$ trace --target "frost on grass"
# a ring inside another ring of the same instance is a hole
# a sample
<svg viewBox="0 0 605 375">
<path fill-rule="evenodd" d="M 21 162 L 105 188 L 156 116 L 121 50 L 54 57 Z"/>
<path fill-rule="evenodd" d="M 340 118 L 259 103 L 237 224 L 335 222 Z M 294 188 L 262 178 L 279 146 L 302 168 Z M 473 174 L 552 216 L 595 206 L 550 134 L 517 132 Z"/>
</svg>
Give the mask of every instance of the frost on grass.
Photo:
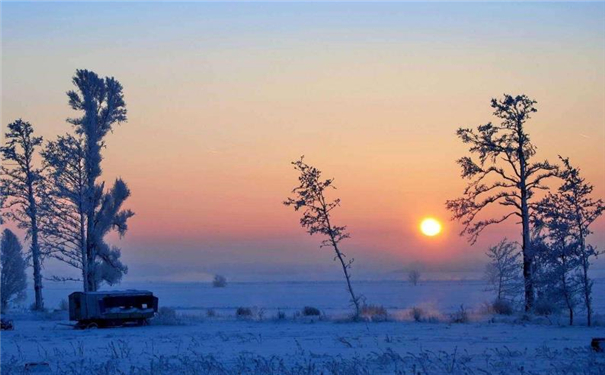
<svg viewBox="0 0 605 375">
<path fill-rule="evenodd" d="M 242 352 L 227 362 L 215 355 L 202 353 L 200 341 L 192 341 L 182 353 L 170 355 L 158 355 L 147 349 L 137 353 L 125 340 L 110 341 L 104 352 L 97 353 L 95 357 L 87 356 L 82 344 L 70 350 L 56 350 L 46 353 L 46 360 L 52 361 L 51 374 L 78 375 L 98 375 L 119 374 L 130 375 L 209 374 L 364 374 L 388 373 L 393 374 L 504 374 L 508 375 L 525 374 L 548 374 L 557 375 L 570 374 L 597 375 L 605 373 L 605 356 L 592 352 L 587 348 L 556 350 L 545 348 L 517 351 L 506 348 L 485 350 L 482 354 L 470 354 L 465 351 L 422 351 L 418 353 L 400 353 L 390 349 L 347 358 L 303 352 L 288 356 L 264 356 Z M 3 358 L 1 370 L 4 375 L 26 374 L 24 360 L 18 356 Z"/>
</svg>

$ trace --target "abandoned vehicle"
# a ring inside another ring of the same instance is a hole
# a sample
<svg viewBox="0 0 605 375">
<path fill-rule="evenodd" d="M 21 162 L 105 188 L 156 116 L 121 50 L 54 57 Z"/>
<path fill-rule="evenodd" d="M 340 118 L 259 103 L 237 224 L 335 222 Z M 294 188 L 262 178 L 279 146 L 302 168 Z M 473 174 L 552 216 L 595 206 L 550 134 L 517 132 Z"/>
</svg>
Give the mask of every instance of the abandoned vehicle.
<svg viewBox="0 0 605 375">
<path fill-rule="evenodd" d="M 128 290 L 124 291 L 73 292 L 69 296 L 69 316 L 70 320 L 78 322 L 76 328 L 90 328 L 120 326 L 127 324 L 132 324 L 143 325 L 147 323 L 147 319 L 153 317 L 158 310 L 158 298 L 154 296 L 152 292 L 141 290 Z"/>
</svg>

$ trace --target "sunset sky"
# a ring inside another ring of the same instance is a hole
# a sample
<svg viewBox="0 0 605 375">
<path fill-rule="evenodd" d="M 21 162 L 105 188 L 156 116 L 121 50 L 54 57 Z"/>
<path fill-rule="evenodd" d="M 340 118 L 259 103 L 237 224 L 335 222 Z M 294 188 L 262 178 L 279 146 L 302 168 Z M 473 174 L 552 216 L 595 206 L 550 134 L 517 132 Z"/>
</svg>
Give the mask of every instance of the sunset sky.
<svg viewBox="0 0 605 375">
<path fill-rule="evenodd" d="M 65 119 L 76 114 L 68 107 L 65 92 L 72 88 L 71 78 L 77 68 L 88 68 L 103 76 L 114 76 L 123 84 L 129 119 L 106 138 L 103 180 L 110 181 L 121 175 L 133 191 L 127 206 L 137 213 L 124 240 L 116 240 L 131 271 L 125 280 L 206 281 L 211 274 L 222 273 L 233 279 L 340 279 L 331 250 L 318 248 L 321 238 L 308 236 L 298 224 L 299 215 L 281 204 L 298 180 L 289 163 L 302 155 L 335 181 L 342 204 L 334 219 L 349 228 L 352 238 L 343 243 L 343 251 L 356 259 L 353 270 L 355 279 L 397 277 L 397 271 L 416 263 L 447 271 L 483 269 L 486 247 L 504 238 L 520 240 L 516 222 L 488 228 L 473 247 L 457 234 L 462 228 L 450 219 L 443 202 L 459 196 L 465 185 L 455 160 L 466 154 L 466 147 L 454 136 L 458 126 L 473 127 L 493 120 L 489 100 L 504 93 L 525 94 L 538 101 L 537 111 L 527 128 L 538 149 L 537 159 L 556 160 L 558 154 L 570 157 L 595 187 L 595 197 L 605 198 L 605 3 L 561 4 L 417 4 L 346 4 L 94 3 L 2 3 L 2 128 L 19 117 L 30 122 L 46 140 L 72 130 Z M 444 231 L 433 238 L 420 235 L 419 221 L 428 215 L 442 221 Z M 605 219 L 597 221 L 590 243 L 605 248 Z M 49 274 L 59 266 L 51 262 L 46 267 Z"/>
</svg>

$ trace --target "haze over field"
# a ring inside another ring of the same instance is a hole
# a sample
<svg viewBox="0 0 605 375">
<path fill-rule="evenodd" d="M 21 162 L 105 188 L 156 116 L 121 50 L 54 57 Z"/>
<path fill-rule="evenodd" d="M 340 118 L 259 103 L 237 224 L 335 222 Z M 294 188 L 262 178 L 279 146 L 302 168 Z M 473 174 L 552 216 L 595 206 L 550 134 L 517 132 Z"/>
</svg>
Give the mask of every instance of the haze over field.
<svg viewBox="0 0 605 375">
<path fill-rule="evenodd" d="M 103 181 L 122 176 L 133 193 L 126 205 L 136 213 L 120 246 L 129 271 L 126 280 L 203 281 L 220 272 L 235 280 L 338 279 L 331 251 L 318 249 L 319 239 L 303 233 L 296 216 L 281 204 L 297 179 L 289 163 L 303 154 L 335 181 L 342 204 L 335 219 L 353 234 L 342 246 L 356 260 L 353 277 L 375 279 L 396 277 L 393 272 L 420 262 L 433 271 L 482 271 L 486 247 L 505 237 L 520 241 L 515 222 L 489 228 L 473 247 L 457 234 L 462 228 L 450 220 L 443 202 L 459 196 L 465 185 L 455 161 L 468 150 L 454 135 L 458 127 L 473 127 L 493 120 L 489 100 L 504 93 L 524 93 L 537 100 L 538 111 L 526 127 L 538 149 L 538 159 L 556 160 L 558 154 L 569 157 L 595 186 L 594 197 L 605 197 L 605 4 L 288 4 L 146 3 L 142 4 L 2 3 L 2 126 L 23 116 L 47 141 L 72 129 L 64 120 L 73 115 L 65 96 L 75 69 L 84 68 L 115 77 L 124 85 L 129 123 L 115 128 L 103 153 Z M 440 219 L 444 230 L 434 238 L 420 235 L 419 222 L 428 215 Z M 605 248 L 605 221 L 602 217 L 592 226 L 595 234 L 588 240 L 599 248 Z M 51 275 L 64 266 L 48 261 L 45 273 Z M 603 268 L 603 260 L 597 260 L 594 268 Z"/>
</svg>

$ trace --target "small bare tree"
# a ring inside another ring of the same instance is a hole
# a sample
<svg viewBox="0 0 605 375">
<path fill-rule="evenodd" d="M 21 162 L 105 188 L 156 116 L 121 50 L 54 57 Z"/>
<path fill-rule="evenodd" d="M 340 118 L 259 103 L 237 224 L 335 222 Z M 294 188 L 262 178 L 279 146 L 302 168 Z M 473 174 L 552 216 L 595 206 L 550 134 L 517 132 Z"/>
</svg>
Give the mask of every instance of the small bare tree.
<svg viewBox="0 0 605 375">
<path fill-rule="evenodd" d="M 25 297 L 25 291 L 27 286 L 26 277 L 26 272 L 27 262 L 22 251 L 22 246 L 15 234 L 7 228 L 2 233 L 0 240 L 0 265 L 1 269 L 0 308 L 4 313 L 10 302 L 21 300 Z"/>
<path fill-rule="evenodd" d="M 351 237 L 344 226 L 336 226 L 331 221 L 331 212 L 340 205 L 340 199 L 328 200 L 325 195 L 326 190 L 330 188 L 335 189 L 333 185 L 333 179 L 322 180 L 320 170 L 305 163 L 303 158 L 291 163 L 299 173 L 299 185 L 292 190 L 294 197 L 289 198 L 283 203 L 287 206 L 292 206 L 295 211 L 303 210 L 300 225 L 311 235 L 318 233 L 328 237 L 321 243 L 321 247 L 332 247 L 336 254 L 334 259 L 340 262 L 346 281 L 352 304 L 355 308 L 355 318 L 360 317 L 361 297 L 354 293 L 351 281 L 350 267 L 354 260 L 345 261 L 346 255 L 339 249 L 339 244 L 342 240 Z"/>
<path fill-rule="evenodd" d="M 462 169 L 462 178 L 473 179 L 465 189 L 463 197 L 446 201 L 446 206 L 453 214 L 452 219 L 460 221 L 464 226 L 461 235 L 468 235 L 470 243 L 475 243 L 481 232 L 490 225 L 500 223 L 512 217 L 517 217 L 520 221 L 521 227 L 524 284 L 525 288 L 525 310 L 529 311 L 532 307 L 534 299 L 534 287 L 532 281 L 532 273 L 533 259 L 530 234 L 531 199 L 537 190 L 544 189 L 543 180 L 557 175 L 557 168 L 547 161 L 531 162 L 536 153 L 536 148 L 531 141 L 525 127 L 532 114 L 538 111 L 533 107 L 536 102 L 524 95 L 513 96 L 505 94 L 502 99 L 492 99 L 491 106 L 494 110 L 494 115 L 500 120 L 500 124 L 489 123 L 479 126 L 476 130 L 465 128 L 458 129 L 457 134 L 462 142 L 469 145 L 469 153 L 478 155 L 478 163 L 468 156 L 460 158 L 458 162 Z M 480 219 L 481 211 L 493 204 L 498 204 L 507 209 L 502 215 L 496 218 Z"/>
<path fill-rule="evenodd" d="M 496 293 L 496 301 L 513 300 L 522 289 L 521 274 L 522 265 L 520 259 L 520 254 L 517 249 L 517 244 L 504 239 L 496 245 L 490 247 L 486 253 L 490 260 L 486 267 L 485 276 L 487 282 L 490 290 Z"/>
<path fill-rule="evenodd" d="M 415 286 L 419 283 L 421 276 L 420 271 L 417 269 L 412 269 L 411 271 L 410 269 L 408 276 L 408 280 Z"/>
</svg>

